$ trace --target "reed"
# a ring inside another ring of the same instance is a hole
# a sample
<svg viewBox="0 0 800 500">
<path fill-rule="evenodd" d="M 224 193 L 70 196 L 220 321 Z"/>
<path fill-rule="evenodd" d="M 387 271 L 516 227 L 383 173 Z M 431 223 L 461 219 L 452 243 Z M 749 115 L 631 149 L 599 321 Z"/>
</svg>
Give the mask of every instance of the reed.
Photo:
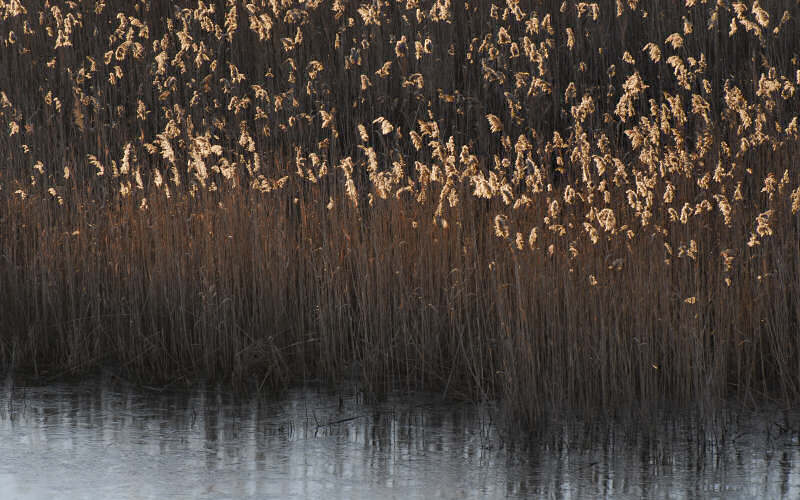
<svg viewBox="0 0 800 500">
<path fill-rule="evenodd" d="M 715 407 L 731 397 L 751 404 L 769 397 L 795 403 L 800 395 L 800 251 L 800 175 L 797 170 L 800 69 L 800 6 L 793 0 L 763 2 L 619 0 L 615 3 L 559 2 L 369 1 L 68 2 L 0 0 L 0 151 L 5 159 L 0 172 L 0 362 L 7 367 L 84 371 L 112 362 L 135 378 L 166 381 L 209 377 L 240 385 L 278 389 L 307 376 L 336 380 L 358 359 L 370 390 L 435 388 L 455 397 L 502 399 L 511 414 L 528 424 L 568 408 L 603 410 L 677 402 Z"/>
</svg>

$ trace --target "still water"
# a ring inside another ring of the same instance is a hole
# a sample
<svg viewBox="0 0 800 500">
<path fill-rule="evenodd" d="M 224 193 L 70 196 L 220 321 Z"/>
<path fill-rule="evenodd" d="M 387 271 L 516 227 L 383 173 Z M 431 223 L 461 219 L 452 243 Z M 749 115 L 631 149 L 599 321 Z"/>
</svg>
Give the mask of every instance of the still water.
<svg viewBox="0 0 800 500">
<path fill-rule="evenodd" d="M 646 425 L 561 424 L 548 431 L 543 438 L 524 440 L 497 422 L 493 406 L 446 402 L 434 395 L 392 396 L 378 403 L 365 403 L 356 388 L 335 392 L 318 386 L 296 389 L 275 400 L 264 397 L 236 398 L 216 387 L 172 392 L 136 388 L 115 378 L 100 378 L 67 383 L 40 383 L 8 376 L 0 389 L 0 499 L 322 498 L 327 500 L 366 498 L 800 498 L 798 415 L 785 412 L 728 412 L 712 425 L 700 426 L 692 416 L 655 417 Z"/>
</svg>

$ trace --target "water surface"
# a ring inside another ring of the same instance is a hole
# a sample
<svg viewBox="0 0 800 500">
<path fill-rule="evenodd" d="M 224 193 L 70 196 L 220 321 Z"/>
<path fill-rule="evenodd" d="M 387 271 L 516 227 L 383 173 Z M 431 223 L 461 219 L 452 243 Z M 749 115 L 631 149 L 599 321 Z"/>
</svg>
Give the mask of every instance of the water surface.
<svg viewBox="0 0 800 500">
<path fill-rule="evenodd" d="M 689 415 L 654 418 L 644 426 L 567 423 L 553 427 L 540 439 L 520 440 L 521 434 L 498 424 L 493 406 L 446 402 L 435 395 L 392 396 L 379 403 L 366 403 L 356 388 L 334 391 L 319 387 L 296 388 L 276 400 L 261 396 L 238 398 L 217 387 L 174 392 L 145 390 L 109 377 L 49 384 L 9 377 L 0 391 L 0 498 L 32 499 L 307 498 L 603 498 L 799 498 L 800 490 L 797 413 L 733 411 L 704 426 Z"/>
</svg>

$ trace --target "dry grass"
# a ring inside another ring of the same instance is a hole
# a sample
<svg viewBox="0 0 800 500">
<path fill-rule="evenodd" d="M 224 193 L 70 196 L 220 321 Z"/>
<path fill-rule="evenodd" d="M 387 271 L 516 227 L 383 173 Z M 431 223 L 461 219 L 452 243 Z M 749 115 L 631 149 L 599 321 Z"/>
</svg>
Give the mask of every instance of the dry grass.
<svg viewBox="0 0 800 500">
<path fill-rule="evenodd" d="M 797 401 L 800 391 L 800 292 L 798 130 L 800 71 L 800 5 L 794 0 L 740 3 L 695 1 L 535 2 L 388 1 L 119 2 L 0 2 L 0 152 L 0 359 L 4 365 L 82 370 L 111 361 L 142 378 L 211 377 L 278 388 L 302 376 L 338 377 L 357 358 L 372 388 L 434 388 L 469 397 L 501 397 L 526 422 L 560 409 L 699 402 L 713 406 L 724 399 Z"/>
</svg>

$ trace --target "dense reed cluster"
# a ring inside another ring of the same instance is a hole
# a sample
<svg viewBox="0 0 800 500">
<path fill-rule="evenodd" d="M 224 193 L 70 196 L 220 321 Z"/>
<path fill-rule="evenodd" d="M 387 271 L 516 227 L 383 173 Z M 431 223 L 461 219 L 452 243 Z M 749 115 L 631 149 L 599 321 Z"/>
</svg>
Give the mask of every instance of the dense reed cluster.
<svg viewBox="0 0 800 500">
<path fill-rule="evenodd" d="M 370 388 L 430 388 L 468 397 L 498 397 L 527 422 L 562 408 L 604 408 L 675 401 L 718 402 L 730 397 L 752 402 L 769 396 L 795 402 L 800 394 L 800 217 L 800 135 L 800 4 L 795 0 L 736 2 L 717 0 L 520 1 L 380 0 L 73 1 L 0 0 L 0 359 L 4 365 L 82 371 L 112 361 L 131 375 L 164 380 L 203 376 L 276 388 L 305 377 L 337 378 L 356 359 Z"/>
</svg>

